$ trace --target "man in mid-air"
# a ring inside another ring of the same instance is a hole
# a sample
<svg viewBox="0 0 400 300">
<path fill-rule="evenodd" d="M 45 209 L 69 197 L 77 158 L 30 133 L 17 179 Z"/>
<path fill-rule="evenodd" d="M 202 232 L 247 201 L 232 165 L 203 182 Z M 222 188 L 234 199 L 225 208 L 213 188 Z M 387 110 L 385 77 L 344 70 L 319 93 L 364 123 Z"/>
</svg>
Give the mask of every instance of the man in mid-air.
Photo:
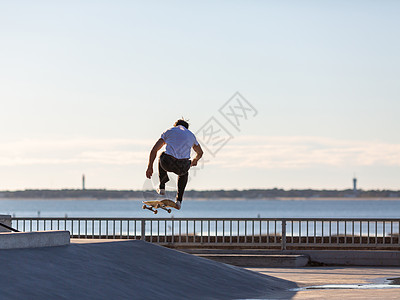
<svg viewBox="0 0 400 300">
<path fill-rule="evenodd" d="M 195 136 L 189 129 L 189 124 L 184 119 L 180 119 L 175 122 L 173 127 L 163 132 L 160 139 L 155 144 L 150 152 L 149 161 L 146 173 L 146 177 L 150 179 L 153 173 L 153 164 L 159 150 L 166 144 L 166 149 L 160 156 L 158 167 L 160 183 L 157 192 L 161 195 L 165 195 L 165 185 L 169 180 L 167 172 L 172 172 L 178 175 L 177 192 L 175 203 L 177 209 L 180 209 L 183 198 L 184 191 L 188 180 L 188 172 L 191 166 L 196 166 L 203 154 L 202 149 Z M 196 152 L 196 156 L 190 161 L 191 148 Z"/>
</svg>

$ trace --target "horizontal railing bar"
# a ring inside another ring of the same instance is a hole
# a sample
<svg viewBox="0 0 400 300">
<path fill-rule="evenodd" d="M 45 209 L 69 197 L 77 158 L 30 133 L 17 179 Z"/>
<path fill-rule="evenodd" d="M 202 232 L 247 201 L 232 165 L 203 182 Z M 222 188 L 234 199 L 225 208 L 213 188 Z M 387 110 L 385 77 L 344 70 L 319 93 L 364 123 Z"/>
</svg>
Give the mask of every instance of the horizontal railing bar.
<svg viewBox="0 0 400 300">
<path fill-rule="evenodd" d="M 115 221 L 124 220 L 134 221 L 149 220 L 158 220 L 163 221 L 167 220 L 184 221 L 188 220 L 191 221 L 231 221 L 229 220 L 238 221 L 297 221 L 307 221 L 311 222 L 316 221 L 345 221 L 349 222 L 354 221 L 368 221 L 389 222 L 391 221 L 396 222 L 400 222 L 400 218 L 177 218 L 173 217 L 167 218 L 134 218 L 130 217 L 124 218 L 102 217 L 37 217 L 12 217 L 11 220 L 84 220 L 112 220 L 110 221 L 117 220 Z"/>
</svg>

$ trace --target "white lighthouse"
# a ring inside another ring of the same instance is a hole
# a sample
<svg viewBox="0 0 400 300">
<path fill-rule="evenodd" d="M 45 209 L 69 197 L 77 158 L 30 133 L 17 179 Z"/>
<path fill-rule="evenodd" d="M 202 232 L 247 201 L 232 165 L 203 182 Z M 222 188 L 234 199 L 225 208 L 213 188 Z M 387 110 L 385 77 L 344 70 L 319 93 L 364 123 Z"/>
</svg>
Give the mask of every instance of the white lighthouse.
<svg viewBox="0 0 400 300">
<path fill-rule="evenodd" d="M 83 173 L 82 178 L 82 190 L 85 190 L 85 176 Z"/>
<path fill-rule="evenodd" d="M 353 193 L 355 197 L 357 194 L 357 179 L 354 175 L 353 182 Z"/>
</svg>

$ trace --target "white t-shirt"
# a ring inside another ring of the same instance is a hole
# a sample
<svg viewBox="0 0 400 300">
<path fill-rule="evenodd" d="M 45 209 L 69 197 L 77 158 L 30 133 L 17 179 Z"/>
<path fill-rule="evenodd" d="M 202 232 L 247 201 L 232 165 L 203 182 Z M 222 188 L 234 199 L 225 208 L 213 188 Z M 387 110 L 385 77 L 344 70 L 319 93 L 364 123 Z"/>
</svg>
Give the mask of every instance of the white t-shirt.
<svg viewBox="0 0 400 300">
<path fill-rule="evenodd" d="M 162 133 L 161 138 L 165 141 L 166 145 L 166 149 L 165 153 L 174 157 L 178 159 L 186 159 L 190 158 L 191 148 L 195 145 L 199 144 L 196 139 L 195 135 L 192 132 L 181 125 L 179 125 L 171 128 Z"/>
</svg>

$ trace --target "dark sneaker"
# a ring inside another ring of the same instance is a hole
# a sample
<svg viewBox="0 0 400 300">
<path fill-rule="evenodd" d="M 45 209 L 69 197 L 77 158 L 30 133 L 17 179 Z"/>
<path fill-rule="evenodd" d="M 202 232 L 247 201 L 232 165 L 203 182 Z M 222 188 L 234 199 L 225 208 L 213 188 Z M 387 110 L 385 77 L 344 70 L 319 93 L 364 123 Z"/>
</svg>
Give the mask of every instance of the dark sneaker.
<svg viewBox="0 0 400 300">
<path fill-rule="evenodd" d="M 179 210 L 180 210 L 181 206 L 181 202 L 183 201 L 180 201 L 176 200 L 175 203 L 176 209 Z"/>
<path fill-rule="evenodd" d="M 157 188 L 156 192 L 160 195 L 164 195 L 163 196 L 166 194 L 165 189 L 163 189 Z"/>
</svg>

